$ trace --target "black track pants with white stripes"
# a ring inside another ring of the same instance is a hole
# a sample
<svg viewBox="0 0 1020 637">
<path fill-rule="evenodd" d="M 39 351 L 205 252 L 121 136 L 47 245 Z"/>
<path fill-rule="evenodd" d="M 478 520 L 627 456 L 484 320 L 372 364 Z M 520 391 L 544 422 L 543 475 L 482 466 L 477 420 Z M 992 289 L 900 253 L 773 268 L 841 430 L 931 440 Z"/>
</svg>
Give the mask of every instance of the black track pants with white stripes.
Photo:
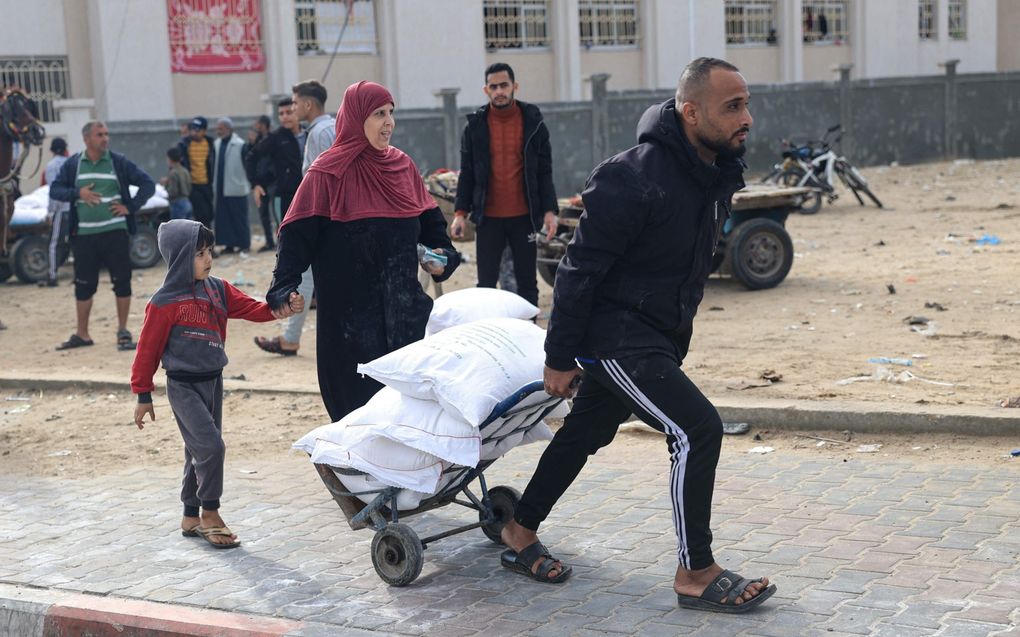
<svg viewBox="0 0 1020 637">
<path fill-rule="evenodd" d="M 584 362 L 585 376 L 574 399 L 572 410 L 540 459 L 538 466 L 517 508 L 515 519 L 524 527 L 536 530 L 582 469 L 588 458 L 613 440 L 620 424 L 633 413 L 650 426 L 665 433 L 671 462 L 668 485 L 673 507 L 673 519 L 678 539 L 678 557 L 682 568 L 696 570 L 712 565 L 710 518 L 715 476 L 722 441 L 722 424 L 716 409 L 670 357 L 655 353 L 619 359 Z M 660 488 L 660 484 L 648 485 L 649 490 Z"/>
</svg>

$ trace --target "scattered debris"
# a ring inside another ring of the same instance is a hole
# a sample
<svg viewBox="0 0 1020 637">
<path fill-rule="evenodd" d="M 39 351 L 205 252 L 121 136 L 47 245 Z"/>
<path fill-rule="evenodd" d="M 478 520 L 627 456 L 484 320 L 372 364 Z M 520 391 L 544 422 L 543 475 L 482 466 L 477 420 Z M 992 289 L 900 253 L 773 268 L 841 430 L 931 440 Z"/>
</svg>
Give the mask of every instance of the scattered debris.
<svg viewBox="0 0 1020 637">
<path fill-rule="evenodd" d="M 903 319 L 903 323 L 904 322 L 910 325 L 926 325 L 930 323 L 931 319 L 921 315 L 911 315 Z"/>
<path fill-rule="evenodd" d="M 749 454 L 765 454 L 773 452 L 775 448 L 768 446 L 758 446 L 750 449 L 748 451 Z"/>
<path fill-rule="evenodd" d="M 754 388 L 767 387 L 773 384 L 771 381 L 763 380 L 753 380 L 745 378 L 741 378 L 727 385 L 727 389 L 738 391 Z"/>
<path fill-rule="evenodd" d="M 876 453 L 881 449 L 882 445 L 881 442 L 876 444 L 860 444 L 856 450 L 857 453 Z"/>
<path fill-rule="evenodd" d="M 21 405 L 13 408 L 4 412 L 7 414 L 18 414 L 27 412 L 31 407 L 30 403 L 29 404 Z"/>
<path fill-rule="evenodd" d="M 885 240 L 879 240 L 878 242 L 873 245 L 876 247 L 882 247 L 888 245 L 883 241 Z"/>
<path fill-rule="evenodd" d="M 62 451 L 57 451 L 47 454 L 46 453 L 47 457 L 61 457 L 71 455 L 72 451 L 70 450 L 60 450 Z"/>
<path fill-rule="evenodd" d="M 1020 408 L 1020 396 L 1008 398 L 1000 401 L 1000 407 L 1007 408 Z"/>
<path fill-rule="evenodd" d="M 896 290 L 895 286 L 891 283 L 888 283 L 886 286 L 889 294 L 891 295 L 895 295 L 896 294 Z"/>
<path fill-rule="evenodd" d="M 870 375 L 862 375 L 848 378 L 836 381 L 836 385 L 848 385 L 857 382 L 866 382 L 870 381 L 903 384 L 914 380 L 930 384 L 951 387 L 955 385 L 953 383 L 931 380 L 917 376 L 906 370 L 896 373 L 885 367 L 880 366 Z"/>
<path fill-rule="evenodd" d="M 712 306 L 708 308 L 708 311 L 724 311 L 724 308 L 720 306 Z"/>
<path fill-rule="evenodd" d="M 990 245 L 992 246 L 1001 244 L 1001 240 L 998 236 L 985 233 L 981 237 L 970 240 L 977 245 Z"/>
<path fill-rule="evenodd" d="M 258 470 L 248 469 L 240 469 L 239 472 L 245 474 L 256 474 Z"/>
<path fill-rule="evenodd" d="M 844 445 L 847 444 L 846 442 L 822 437 L 805 434 L 797 434 L 796 437 L 801 438 L 812 439 L 818 441 L 822 443 L 828 443 Z"/>
<path fill-rule="evenodd" d="M 775 371 L 776 370 L 768 369 L 762 372 L 760 376 L 761 380 L 762 379 L 773 383 L 782 381 L 783 376 Z"/>
<path fill-rule="evenodd" d="M 1010 456 L 1015 457 L 1020 457 L 1020 449 L 1014 449 L 1010 452 Z"/>
<path fill-rule="evenodd" d="M 947 311 L 947 308 L 939 302 L 925 302 L 925 309 L 934 309 L 941 312 Z"/>
<path fill-rule="evenodd" d="M 7 401 L 30 401 L 32 397 L 22 396 L 11 396 L 4 399 Z"/>
<path fill-rule="evenodd" d="M 749 423 L 744 422 L 738 423 L 730 423 L 724 422 L 722 426 L 724 435 L 741 435 L 747 433 L 750 428 Z"/>
<path fill-rule="evenodd" d="M 892 364 L 904 366 L 913 366 L 913 361 L 908 358 L 892 358 L 883 356 L 881 357 L 873 357 L 868 359 L 868 363 L 888 364 Z"/>
<path fill-rule="evenodd" d="M 247 380 L 246 375 L 242 373 L 234 376 L 229 376 L 228 379 L 243 381 Z"/>
</svg>

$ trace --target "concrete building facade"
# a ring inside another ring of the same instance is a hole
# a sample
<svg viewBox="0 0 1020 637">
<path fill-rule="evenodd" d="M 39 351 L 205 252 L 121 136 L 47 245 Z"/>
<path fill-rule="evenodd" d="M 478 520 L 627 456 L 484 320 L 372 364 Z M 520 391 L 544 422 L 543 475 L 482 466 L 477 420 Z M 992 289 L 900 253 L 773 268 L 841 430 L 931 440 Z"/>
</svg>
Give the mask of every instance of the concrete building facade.
<svg viewBox="0 0 1020 637">
<path fill-rule="evenodd" d="M 506 61 L 516 69 L 523 99 L 539 102 L 572 101 L 590 98 L 590 75 L 609 73 L 609 90 L 662 89 L 675 85 L 679 68 L 699 55 L 722 56 L 738 65 L 754 85 L 838 79 L 838 67 L 850 65 L 852 79 L 940 74 L 943 61 L 957 59 L 960 74 L 1020 69 L 1020 46 L 1012 36 L 1020 25 L 1020 2 L 1001 0 L 601 0 L 197 0 L 0 0 L 8 27 L 0 44 L 0 69 L 6 81 L 19 80 L 45 100 L 44 119 L 70 125 L 89 114 L 114 122 L 183 122 L 196 114 L 253 116 L 270 111 L 270 101 L 301 79 L 324 79 L 331 92 L 328 108 L 336 109 L 344 87 L 362 78 L 378 81 L 392 89 L 399 108 L 437 107 L 439 89 L 458 89 L 460 104 L 482 103 L 482 71 L 489 62 Z M 196 9 L 214 15 L 217 5 L 248 2 L 260 18 L 257 43 L 265 60 L 260 69 L 246 72 L 173 72 L 169 22 L 174 11 Z"/>
</svg>

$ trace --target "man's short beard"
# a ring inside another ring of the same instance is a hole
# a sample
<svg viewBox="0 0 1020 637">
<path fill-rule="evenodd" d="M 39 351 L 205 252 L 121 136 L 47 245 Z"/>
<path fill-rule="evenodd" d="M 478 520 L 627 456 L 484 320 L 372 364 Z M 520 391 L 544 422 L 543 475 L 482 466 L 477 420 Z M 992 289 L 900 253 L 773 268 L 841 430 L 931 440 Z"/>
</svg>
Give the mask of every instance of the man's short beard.
<svg viewBox="0 0 1020 637">
<path fill-rule="evenodd" d="M 728 139 L 724 140 L 699 137 L 701 144 L 716 154 L 718 160 L 737 159 L 742 157 L 746 152 L 746 145 L 742 142 L 736 147 L 731 146 Z"/>
<path fill-rule="evenodd" d="M 513 105 L 515 101 L 515 93 L 511 93 L 508 100 L 505 104 L 499 105 L 492 101 L 491 102 L 492 106 L 498 109 L 502 109 L 507 108 Z"/>
</svg>

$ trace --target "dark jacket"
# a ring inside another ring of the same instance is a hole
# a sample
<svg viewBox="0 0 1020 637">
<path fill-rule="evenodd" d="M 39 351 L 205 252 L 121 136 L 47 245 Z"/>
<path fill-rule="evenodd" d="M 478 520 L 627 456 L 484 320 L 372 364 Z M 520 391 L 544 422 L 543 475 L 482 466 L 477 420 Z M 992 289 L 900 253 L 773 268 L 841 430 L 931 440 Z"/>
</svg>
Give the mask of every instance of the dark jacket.
<svg viewBox="0 0 1020 637">
<path fill-rule="evenodd" d="M 559 210 L 553 184 L 551 150 L 548 129 L 544 122 L 539 108 L 535 105 L 518 100 L 517 102 L 523 113 L 523 160 L 525 181 L 523 185 L 532 223 L 536 231 L 542 226 L 545 212 Z M 461 142 L 461 164 L 455 208 L 469 213 L 469 219 L 477 225 L 482 223 L 486 201 L 491 164 L 488 112 L 491 105 L 487 104 L 468 115 Z"/>
<path fill-rule="evenodd" d="M 602 162 L 593 172 L 582 195 L 585 210 L 556 275 L 553 306 L 545 347 L 548 366 L 560 370 L 574 369 L 574 357 L 608 359 L 644 352 L 659 352 L 676 358 L 679 365 L 688 350 L 694 317 L 703 295 L 705 281 L 712 270 L 714 253 L 723 224 L 729 215 L 732 195 L 743 186 L 743 162 L 738 159 L 718 160 L 716 166 L 705 164 L 683 134 L 672 99 L 647 110 L 638 125 L 638 145 Z"/>
<path fill-rule="evenodd" d="M 209 185 L 212 185 L 215 166 L 215 149 L 214 145 L 215 139 L 211 136 L 207 134 L 205 138 L 209 145 L 209 152 L 206 161 L 206 168 L 209 181 Z M 180 139 L 178 146 L 182 156 L 181 163 L 185 168 L 191 171 L 190 159 L 188 153 L 188 148 L 193 140 L 190 136 L 185 136 Z"/>
<path fill-rule="evenodd" d="M 294 195 L 301 181 L 302 153 L 301 146 L 294 134 L 286 128 L 278 127 L 252 148 L 245 158 L 245 167 L 249 181 L 254 185 L 258 185 L 267 190 L 270 185 L 275 185 L 277 196 Z M 259 162 L 265 158 L 270 158 L 273 167 L 271 179 L 264 171 L 259 169 Z"/>
<path fill-rule="evenodd" d="M 264 189 L 267 184 L 275 183 L 275 176 L 272 159 L 265 156 L 254 162 L 254 170 L 248 174 L 248 156 L 258 144 L 268 136 L 268 134 L 258 137 L 254 143 L 248 143 L 246 142 L 242 150 L 242 157 L 248 177 L 250 183 L 263 185 Z"/>
<path fill-rule="evenodd" d="M 121 154 L 110 151 L 115 173 L 118 179 L 121 199 L 129 212 L 126 219 L 129 234 L 136 233 L 135 213 L 151 198 L 155 191 L 155 183 L 145 171 Z M 78 221 L 76 203 L 79 197 L 79 190 L 76 184 L 81 153 L 76 153 L 67 159 L 54 182 L 50 186 L 49 194 L 50 198 L 60 201 L 70 202 L 71 223 L 70 232 L 72 236 L 77 233 Z M 129 188 L 132 184 L 138 188 L 135 196 L 131 197 Z"/>
</svg>

